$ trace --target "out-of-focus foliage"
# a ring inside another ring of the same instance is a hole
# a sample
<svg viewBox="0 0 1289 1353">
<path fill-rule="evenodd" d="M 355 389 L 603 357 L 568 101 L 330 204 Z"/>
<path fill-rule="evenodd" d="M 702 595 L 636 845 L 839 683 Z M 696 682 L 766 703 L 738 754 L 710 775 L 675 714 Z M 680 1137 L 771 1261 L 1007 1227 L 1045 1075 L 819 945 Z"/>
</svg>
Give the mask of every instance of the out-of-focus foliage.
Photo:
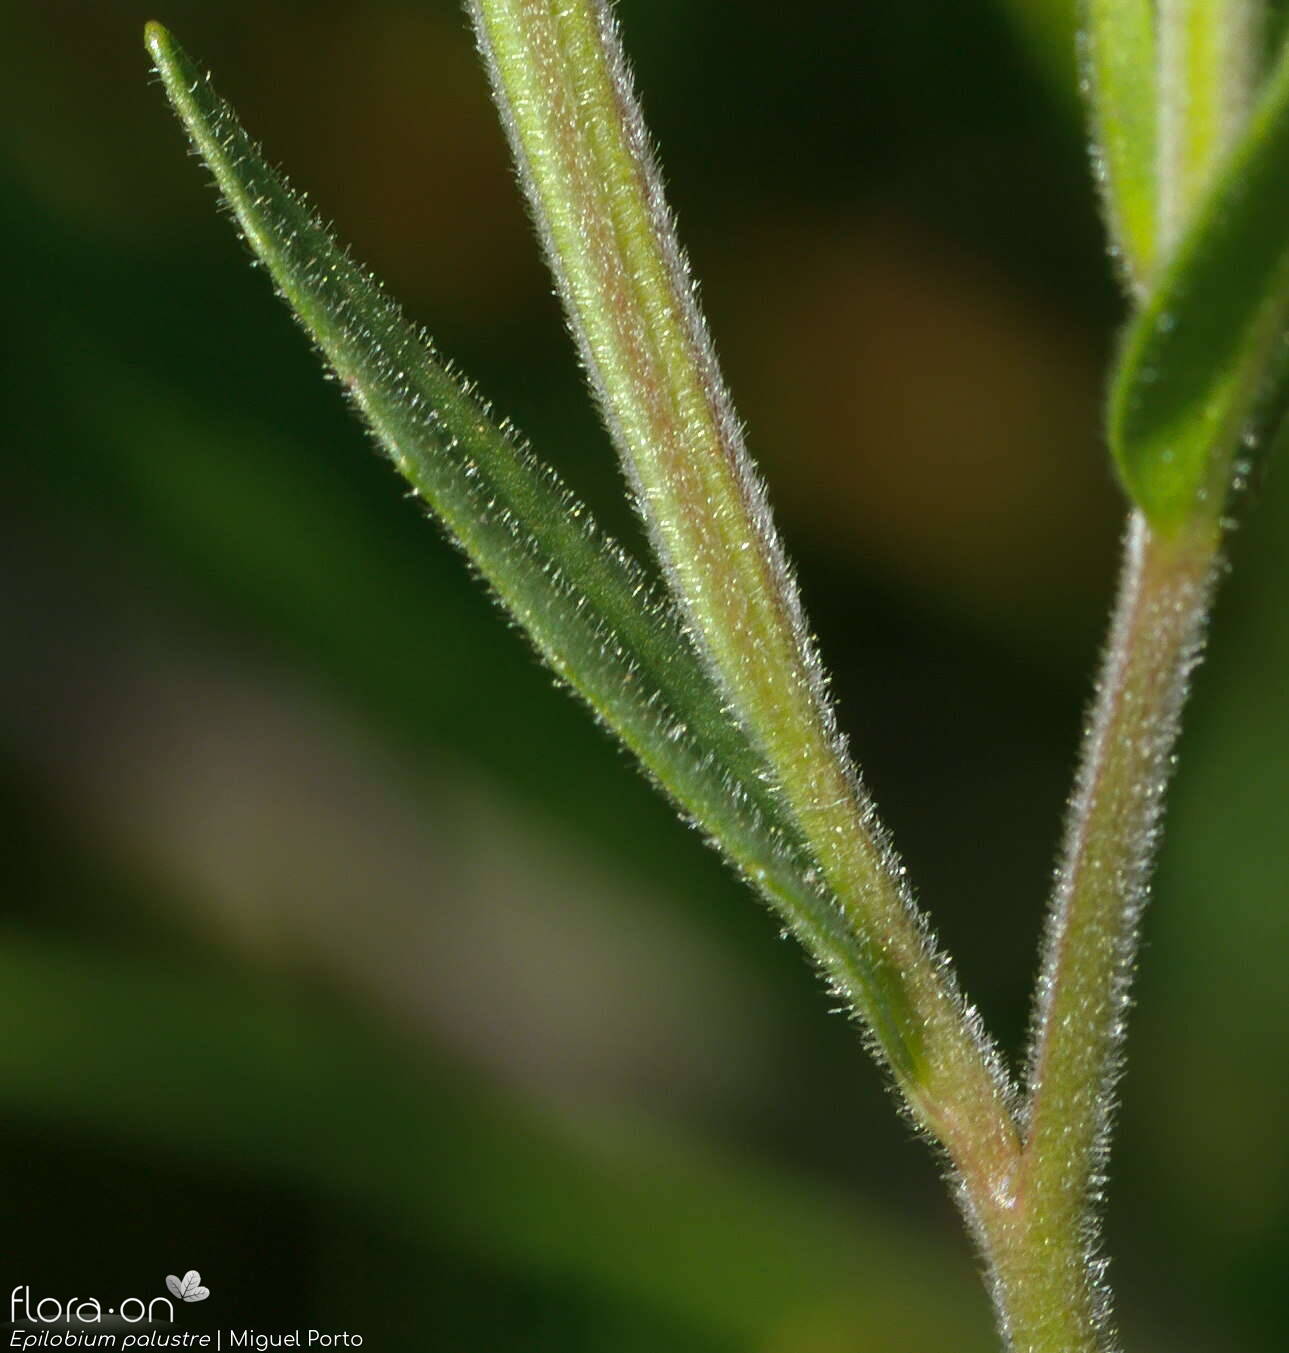
<svg viewBox="0 0 1289 1353">
<path fill-rule="evenodd" d="M 136 10 L 109 4 L 12 6 L 0 55 L 0 188 L 8 321 L 0 732 L 6 812 L 3 1109 L 10 1288 L 121 1293 L 195 1266 L 213 1292 L 200 1319 L 284 1327 L 332 1322 L 397 1348 L 880 1350 L 991 1347 L 988 1313 L 933 1173 L 798 956 L 532 660 L 374 456 L 200 190 L 145 69 Z M 1100 437 L 1102 374 L 1119 317 L 1070 84 L 1041 65 L 1013 4 L 812 5 L 785 28 L 781 6 L 728 6 L 623 1 L 621 18 L 729 379 L 773 492 L 849 730 L 923 897 L 991 1023 L 1013 1048 L 1023 1022 L 1041 908 L 1107 590 L 1120 506 Z M 1279 826 L 1289 749 L 1278 654 L 1289 646 L 1284 488 L 1273 475 L 1241 532 L 1195 700 L 1142 971 L 1109 1224 L 1127 1335 L 1134 1348 L 1277 1350 L 1285 1344 L 1289 1174 L 1282 1140 L 1286 865 Z M 260 137 L 410 309 L 544 448 L 618 535 L 632 535 L 608 446 L 582 392 L 460 14 L 448 2 L 233 6 L 178 2 L 156 16 L 192 37 Z M 828 1280 L 802 1289 L 801 1254 Z"/>
</svg>

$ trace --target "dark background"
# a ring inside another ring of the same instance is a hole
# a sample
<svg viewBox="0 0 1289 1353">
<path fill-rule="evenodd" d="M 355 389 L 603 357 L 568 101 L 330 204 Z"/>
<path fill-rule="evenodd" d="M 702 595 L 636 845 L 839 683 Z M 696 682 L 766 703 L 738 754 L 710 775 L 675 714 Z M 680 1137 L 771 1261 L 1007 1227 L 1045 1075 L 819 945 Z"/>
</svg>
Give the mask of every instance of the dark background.
<svg viewBox="0 0 1289 1353">
<path fill-rule="evenodd" d="M 798 953 L 547 677 L 368 445 L 228 227 L 146 67 L 143 20 L 166 21 L 363 258 L 622 536 L 638 541 L 526 222 L 463 17 L 440 0 L 225 5 L 33 2 L 5 6 L 0 81 L 7 466 L 0 508 L 0 791 L 4 840 L 0 936 L 0 1293 L 151 1298 L 166 1274 L 199 1268 L 212 1297 L 178 1315 L 183 1328 L 350 1329 L 374 1348 L 839 1352 L 993 1348 L 988 1309 L 938 1173 Z M 1100 388 L 1122 316 L 1090 186 L 1069 6 L 1050 0 L 821 0 L 809 5 L 623 0 L 620 16 L 725 367 L 778 510 L 858 757 L 967 986 L 1009 1051 L 1021 1047 L 1042 909 L 1112 578 L 1122 505 L 1100 443 Z M 1233 564 L 1192 708 L 1143 960 L 1111 1184 L 1107 1235 L 1129 1348 L 1281 1350 L 1289 1333 L 1285 791 L 1289 786 L 1289 484 L 1275 474 L 1231 546 Z"/>
</svg>

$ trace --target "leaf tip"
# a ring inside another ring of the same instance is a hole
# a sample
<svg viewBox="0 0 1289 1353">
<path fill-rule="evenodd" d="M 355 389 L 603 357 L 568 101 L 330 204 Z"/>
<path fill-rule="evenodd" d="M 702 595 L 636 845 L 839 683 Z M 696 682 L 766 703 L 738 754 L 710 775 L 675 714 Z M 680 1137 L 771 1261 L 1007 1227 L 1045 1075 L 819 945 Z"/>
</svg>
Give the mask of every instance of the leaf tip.
<svg viewBox="0 0 1289 1353">
<path fill-rule="evenodd" d="M 159 65 L 168 60 L 174 48 L 174 41 L 168 30 L 157 21 L 148 21 L 144 28 L 144 43 L 153 60 Z"/>
</svg>

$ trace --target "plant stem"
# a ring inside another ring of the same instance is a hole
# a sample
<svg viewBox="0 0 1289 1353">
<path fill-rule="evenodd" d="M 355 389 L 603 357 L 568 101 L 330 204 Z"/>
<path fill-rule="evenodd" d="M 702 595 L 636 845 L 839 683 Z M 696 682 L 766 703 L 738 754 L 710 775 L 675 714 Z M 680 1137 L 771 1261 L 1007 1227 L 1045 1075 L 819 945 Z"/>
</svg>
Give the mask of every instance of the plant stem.
<svg viewBox="0 0 1289 1353">
<path fill-rule="evenodd" d="M 1046 939 L 1030 1065 L 1027 1132 L 1012 1207 L 999 1213 L 989 1242 L 995 1266 L 1001 1315 L 1016 1353 L 1083 1353 L 1112 1347 L 1107 1292 L 1101 1280 L 1096 1207 L 1101 1190 L 1140 916 L 1145 903 L 1188 677 L 1198 661 L 1219 558 L 1221 526 L 1208 518 L 1168 537 L 1154 533 L 1139 512 L 1129 523 L 1120 595 L 1087 742 Z"/>
<path fill-rule="evenodd" d="M 1224 222 L 1244 223 L 1240 213 L 1210 205 L 1209 187 L 1247 123 L 1258 83 L 1265 0 L 1160 0 L 1154 10 L 1158 79 L 1135 83 L 1113 48 L 1135 31 L 1138 61 L 1148 52 L 1146 12 L 1107 1 L 1091 4 L 1094 115 L 1121 139 L 1111 144 L 1107 202 L 1131 263 L 1142 310 L 1135 325 L 1166 348 L 1178 331 L 1200 354 L 1189 369 L 1171 352 L 1148 351 L 1116 384 L 1110 424 L 1124 468 L 1123 449 L 1139 450 L 1141 424 L 1157 432 L 1158 479 L 1178 478 L 1170 496 L 1158 492 L 1129 518 L 1120 590 L 1067 828 L 1064 853 L 1048 922 L 1032 1031 L 1022 1151 L 1010 1205 L 989 1216 L 983 1243 L 990 1258 L 1000 1321 L 1014 1353 L 1105 1353 L 1116 1346 L 1099 1244 L 1099 1212 L 1138 936 L 1190 674 L 1199 659 L 1219 563 L 1232 450 L 1249 426 L 1248 392 L 1265 379 L 1264 349 L 1279 331 L 1280 311 L 1267 309 L 1266 342 L 1249 343 L 1255 354 L 1213 394 L 1204 389 L 1190 405 L 1150 425 L 1157 389 L 1191 391 L 1222 349 L 1184 316 L 1173 291 L 1151 277 L 1153 257 L 1178 270 L 1178 241 L 1218 212 L 1218 228 L 1198 237 L 1210 249 Z M 1153 239 L 1148 218 L 1148 154 L 1155 154 Z M 1244 232 L 1235 255 L 1259 260 Z M 1153 122 L 1141 98 L 1153 88 L 1158 108 Z M 1132 496 L 1143 503 L 1141 476 L 1128 476 Z M 1265 289 L 1259 271 L 1248 289 L 1257 298 Z M 1191 448 L 1193 474 L 1176 478 Z M 1172 384 L 1156 387 L 1164 371 Z"/>
</svg>

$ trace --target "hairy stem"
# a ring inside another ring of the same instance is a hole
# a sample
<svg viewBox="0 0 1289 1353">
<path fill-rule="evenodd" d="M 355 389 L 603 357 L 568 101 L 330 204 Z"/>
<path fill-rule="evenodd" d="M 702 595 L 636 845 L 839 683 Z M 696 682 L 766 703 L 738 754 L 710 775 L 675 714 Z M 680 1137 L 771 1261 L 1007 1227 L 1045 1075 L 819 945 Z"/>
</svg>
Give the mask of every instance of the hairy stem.
<svg viewBox="0 0 1289 1353">
<path fill-rule="evenodd" d="M 1088 736 L 1045 945 L 1029 1071 L 1029 1110 L 1024 1150 L 1011 1212 L 1000 1217 L 995 1239 L 1000 1305 L 1015 1349 L 1024 1353 L 1077 1353 L 1114 1347 L 1097 1256 L 1099 1199 L 1139 926 L 1160 829 L 1164 797 L 1190 673 L 1198 661 L 1217 568 L 1220 526 L 1206 521 L 1176 535 L 1156 535 L 1138 512 L 1129 525 L 1120 595 Z"/>
</svg>

